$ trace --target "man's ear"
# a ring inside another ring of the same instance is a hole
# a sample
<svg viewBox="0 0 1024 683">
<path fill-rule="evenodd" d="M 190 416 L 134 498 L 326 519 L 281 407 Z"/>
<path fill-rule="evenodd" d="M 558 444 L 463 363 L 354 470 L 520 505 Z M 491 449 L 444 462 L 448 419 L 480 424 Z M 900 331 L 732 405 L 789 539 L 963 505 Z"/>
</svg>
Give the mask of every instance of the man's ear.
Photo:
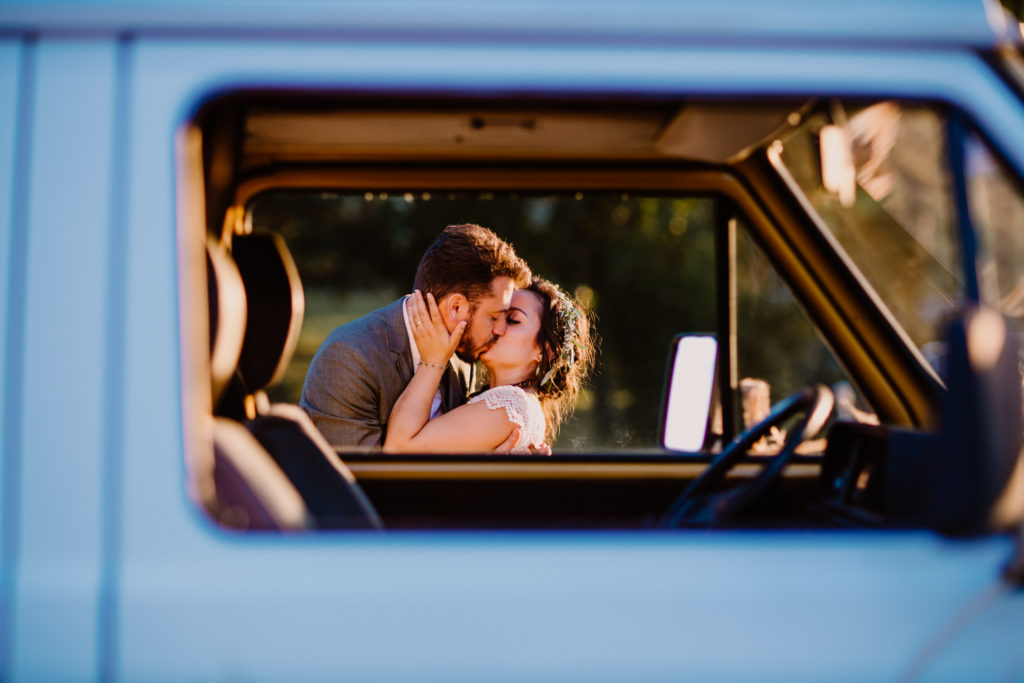
<svg viewBox="0 0 1024 683">
<path fill-rule="evenodd" d="M 445 297 L 439 307 L 441 313 L 447 323 L 453 324 L 459 321 L 468 319 L 469 306 L 468 305 L 468 300 L 462 293 L 452 293 Z"/>
<path fill-rule="evenodd" d="M 468 320 L 469 314 L 468 300 L 464 295 L 457 293 L 452 293 L 437 302 L 439 312 L 445 325 L 449 332 L 452 332 L 458 323 L 463 320 Z"/>
</svg>

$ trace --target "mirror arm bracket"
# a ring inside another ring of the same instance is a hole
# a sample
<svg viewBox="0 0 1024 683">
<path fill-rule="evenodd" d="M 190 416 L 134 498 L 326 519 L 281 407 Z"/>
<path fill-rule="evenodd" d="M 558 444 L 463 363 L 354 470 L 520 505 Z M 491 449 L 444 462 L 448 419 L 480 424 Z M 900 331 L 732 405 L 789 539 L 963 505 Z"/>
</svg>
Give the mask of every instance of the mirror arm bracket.
<svg viewBox="0 0 1024 683">
<path fill-rule="evenodd" d="M 719 346 L 718 383 L 722 418 L 723 442 L 727 443 L 739 432 L 740 402 L 737 361 L 737 281 L 736 277 L 737 225 L 734 206 L 726 200 L 716 204 L 716 307 L 719 335 Z"/>
</svg>

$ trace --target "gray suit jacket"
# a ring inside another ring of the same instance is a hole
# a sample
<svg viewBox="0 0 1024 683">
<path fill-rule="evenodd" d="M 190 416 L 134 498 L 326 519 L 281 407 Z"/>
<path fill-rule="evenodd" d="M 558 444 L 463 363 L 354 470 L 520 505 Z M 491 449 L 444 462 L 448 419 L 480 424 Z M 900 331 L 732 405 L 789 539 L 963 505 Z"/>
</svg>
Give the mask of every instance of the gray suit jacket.
<svg viewBox="0 0 1024 683">
<path fill-rule="evenodd" d="M 322 344 L 311 362 L 304 384 L 300 404 L 310 415 L 314 423 L 336 450 L 377 450 L 381 449 L 392 407 L 414 374 L 410 342 L 405 326 L 402 309 L 404 297 L 395 302 L 335 329 Z M 442 410 L 451 410 L 464 402 L 475 381 L 475 367 L 455 357 L 441 382 Z"/>
</svg>

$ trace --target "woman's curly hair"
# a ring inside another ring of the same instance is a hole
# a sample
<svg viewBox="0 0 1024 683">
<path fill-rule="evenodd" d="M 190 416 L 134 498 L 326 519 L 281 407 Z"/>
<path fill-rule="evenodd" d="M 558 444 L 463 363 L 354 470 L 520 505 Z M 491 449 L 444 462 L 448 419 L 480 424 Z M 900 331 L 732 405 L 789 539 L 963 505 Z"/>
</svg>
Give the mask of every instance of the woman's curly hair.
<svg viewBox="0 0 1024 683">
<path fill-rule="evenodd" d="M 546 441 L 553 443 L 561 424 L 572 415 L 582 386 L 593 368 L 598 340 L 591 330 L 592 314 L 577 300 L 546 279 L 534 277 L 526 289 L 541 297 L 543 311 L 537 341 L 542 350 L 543 357 L 530 384 L 534 386 L 546 418 Z"/>
</svg>

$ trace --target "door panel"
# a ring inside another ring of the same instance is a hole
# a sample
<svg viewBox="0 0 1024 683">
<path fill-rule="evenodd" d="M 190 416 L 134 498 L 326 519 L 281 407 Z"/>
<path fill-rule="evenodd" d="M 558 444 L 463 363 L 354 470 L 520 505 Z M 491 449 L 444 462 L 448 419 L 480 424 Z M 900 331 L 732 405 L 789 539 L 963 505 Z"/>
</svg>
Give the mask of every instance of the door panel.
<svg viewBox="0 0 1024 683">
<path fill-rule="evenodd" d="M 21 315 L 14 315 L 11 311 L 21 311 L 20 293 L 23 289 L 21 264 L 24 259 L 24 222 L 16 218 L 14 198 L 23 196 L 23 184 L 15 181 L 24 175 L 15 168 L 19 158 L 18 110 L 26 104 L 18 96 L 25 49 L 20 41 L 7 39 L 0 41 L 0 317 L 5 333 L 0 335 L 0 367 L 3 371 L 3 387 L 0 391 L 0 513 L 0 662 L 10 662 L 10 636 L 12 567 L 15 559 L 17 513 L 12 508 L 17 503 L 17 484 L 15 477 L 19 447 L 16 441 L 18 430 L 12 422 L 17 422 L 19 401 L 17 397 L 19 384 L 15 379 L 20 370 Z M 23 214 L 24 201 L 20 201 L 18 213 Z M 6 668 L 0 668 L 0 677 L 6 677 Z M 12 293 L 19 293 L 12 302 Z"/>
<path fill-rule="evenodd" d="M 201 41 L 145 39 L 136 54 L 130 131 L 132 180 L 128 258 L 123 547 L 118 614 L 119 673 L 128 678 L 231 678 L 519 680 L 533 676 L 614 680 L 676 677 L 683 672 L 726 679 L 753 677 L 812 651 L 829 663 L 811 662 L 802 671 L 832 670 L 838 660 L 852 679 L 894 678 L 940 622 L 994 578 L 1011 542 L 1000 538 L 953 552 L 929 534 L 689 534 L 420 532 L 283 535 L 233 533 L 215 526 L 188 497 L 184 428 L 203 430 L 202 396 L 209 388 L 182 379 L 209 349 L 183 333 L 197 313 L 181 308 L 179 262 L 202 256 L 177 243 L 173 138 L 208 91 L 237 87 L 317 87 L 499 92 L 580 91 L 592 83 L 597 91 L 725 93 L 741 88 L 769 92 L 893 89 L 917 96 L 951 97 L 982 68 L 979 63 L 935 55 L 926 61 L 898 51 L 874 60 L 828 49 L 797 55 L 780 48 L 768 58 L 741 65 L 708 48 L 609 48 L 569 51 L 532 44 L 463 48 L 448 45 L 261 41 L 239 38 L 227 44 L 212 37 Z M 745 657 L 730 657 L 721 644 L 742 642 Z M 799 73 L 809 58 L 815 67 L 804 81 L 781 75 Z M 778 606 L 785 605 L 788 629 L 777 628 Z M 849 642 L 871 655 L 849 660 Z"/>
<path fill-rule="evenodd" d="M 97 670 L 100 586 L 104 543 L 102 513 L 104 462 L 104 391 L 107 379 L 104 363 L 107 332 L 108 233 L 110 222 L 115 47 L 111 41 L 43 39 L 36 44 L 32 94 L 27 191 L 24 334 L 21 436 L 18 547 L 14 628 L 16 634 L 13 673 L 60 678 Z"/>
</svg>

